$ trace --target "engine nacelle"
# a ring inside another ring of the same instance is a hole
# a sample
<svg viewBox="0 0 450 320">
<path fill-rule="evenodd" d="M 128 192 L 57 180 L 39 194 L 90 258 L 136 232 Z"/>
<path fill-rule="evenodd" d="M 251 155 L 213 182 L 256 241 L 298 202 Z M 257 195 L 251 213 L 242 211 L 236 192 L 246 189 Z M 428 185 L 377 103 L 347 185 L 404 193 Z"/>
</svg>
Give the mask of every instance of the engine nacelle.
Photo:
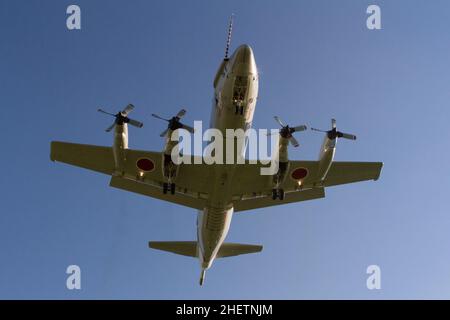
<svg viewBox="0 0 450 320">
<path fill-rule="evenodd" d="M 178 172 L 179 166 L 172 161 L 172 156 L 171 156 L 173 148 L 178 144 L 178 141 L 172 141 L 171 137 L 173 132 L 171 129 L 167 134 L 166 142 L 164 150 L 162 157 L 162 166 L 163 176 L 166 178 L 167 182 L 172 183 L 176 178 Z"/>
<path fill-rule="evenodd" d="M 115 168 L 116 174 L 123 175 L 124 173 L 125 151 L 125 149 L 128 149 L 128 128 L 126 123 L 121 125 L 117 124 L 115 127 L 114 135 L 113 152 L 115 164 Z"/>
<path fill-rule="evenodd" d="M 288 149 L 289 139 L 279 136 L 279 142 L 278 157 L 279 165 L 278 172 L 273 175 L 273 188 L 277 189 L 284 181 L 286 177 L 286 173 L 288 172 L 289 166 L 288 153 Z"/>
<path fill-rule="evenodd" d="M 323 182 L 325 180 L 334 158 L 336 145 L 336 139 L 330 139 L 327 137 L 325 137 L 324 141 L 321 148 L 319 156 L 319 166 L 317 175 L 317 179 L 319 182 Z"/>
</svg>

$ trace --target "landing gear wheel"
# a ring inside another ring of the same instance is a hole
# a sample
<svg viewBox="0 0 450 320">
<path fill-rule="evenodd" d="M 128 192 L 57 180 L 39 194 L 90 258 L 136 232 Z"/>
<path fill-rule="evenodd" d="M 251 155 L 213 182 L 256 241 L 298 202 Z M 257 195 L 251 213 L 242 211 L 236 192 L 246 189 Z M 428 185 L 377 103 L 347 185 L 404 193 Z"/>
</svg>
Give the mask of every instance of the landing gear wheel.
<svg viewBox="0 0 450 320">
<path fill-rule="evenodd" d="M 277 199 L 278 195 L 277 189 L 273 189 L 272 192 L 272 199 L 275 200 Z"/>
<path fill-rule="evenodd" d="M 243 111 L 244 107 L 242 105 L 240 108 L 240 115 L 243 115 Z"/>
<path fill-rule="evenodd" d="M 175 183 L 171 183 L 170 186 L 170 191 L 173 196 L 175 193 Z"/>
<path fill-rule="evenodd" d="M 239 108 L 236 104 L 235 109 L 235 114 L 237 115 L 239 112 Z"/>
<path fill-rule="evenodd" d="M 278 198 L 278 199 L 283 200 L 284 200 L 284 198 L 285 194 L 283 189 L 272 189 L 272 199 L 275 200 Z"/>
<path fill-rule="evenodd" d="M 279 189 L 278 192 L 278 197 L 281 201 L 285 199 L 284 198 L 285 194 L 283 189 Z"/>
<path fill-rule="evenodd" d="M 167 194 L 168 188 L 168 184 L 167 183 L 163 183 L 163 194 Z"/>
</svg>

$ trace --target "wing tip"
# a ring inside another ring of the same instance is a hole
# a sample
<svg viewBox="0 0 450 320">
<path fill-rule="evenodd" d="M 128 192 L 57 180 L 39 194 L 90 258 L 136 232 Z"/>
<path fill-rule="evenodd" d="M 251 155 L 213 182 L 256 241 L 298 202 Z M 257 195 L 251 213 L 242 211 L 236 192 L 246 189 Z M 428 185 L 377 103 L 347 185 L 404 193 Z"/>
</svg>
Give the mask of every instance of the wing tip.
<svg viewBox="0 0 450 320">
<path fill-rule="evenodd" d="M 374 179 L 372 180 L 377 181 L 379 179 L 381 174 L 384 163 L 382 162 L 378 162 L 377 164 L 379 165 L 378 172 L 378 173 Z"/>
<path fill-rule="evenodd" d="M 50 159 L 53 163 L 54 162 L 56 161 L 55 152 L 55 148 L 57 141 L 51 141 L 50 144 Z"/>
</svg>

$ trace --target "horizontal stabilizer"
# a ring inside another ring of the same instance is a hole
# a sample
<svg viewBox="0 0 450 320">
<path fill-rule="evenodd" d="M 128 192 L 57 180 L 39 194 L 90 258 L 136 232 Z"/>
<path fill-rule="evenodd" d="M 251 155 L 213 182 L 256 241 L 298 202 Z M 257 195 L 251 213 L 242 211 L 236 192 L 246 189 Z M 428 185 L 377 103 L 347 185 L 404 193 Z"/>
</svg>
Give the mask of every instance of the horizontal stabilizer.
<svg viewBox="0 0 450 320">
<path fill-rule="evenodd" d="M 256 253 L 262 251 L 263 247 L 264 246 L 258 245 L 241 244 L 235 243 L 223 243 L 219 250 L 218 254 L 217 255 L 218 258 L 234 256 L 243 254 Z"/>
<path fill-rule="evenodd" d="M 155 249 L 163 251 L 171 252 L 176 254 L 194 257 L 198 257 L 197 242 L 193 241 L 149 241 L 149 247 Z M 218 252 L 217 258 L 221 258 L 226 257 L 235 256 L 243 254 L 256 253 L 262 251 L 263 246 L 259 245 L 255 245 L 232 243 L 223 243 Z"/>
<path fill-rule="evenodd" d="M 194 257 L 197 257 L 197 242 L 193 241 L 171 241 L 167 242 L 155 241 L 149 241 L 149 247 L 158 250 L 171 252 L 176 254 Z"/>
</svg>

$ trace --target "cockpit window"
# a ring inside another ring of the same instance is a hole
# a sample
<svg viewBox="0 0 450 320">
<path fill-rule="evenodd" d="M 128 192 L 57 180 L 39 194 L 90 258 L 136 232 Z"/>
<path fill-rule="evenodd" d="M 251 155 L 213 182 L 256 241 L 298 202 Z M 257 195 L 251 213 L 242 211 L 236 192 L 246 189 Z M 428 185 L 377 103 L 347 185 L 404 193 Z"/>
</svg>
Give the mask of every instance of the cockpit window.
<svg viewBox="0 0 450 320">
<path fill-rule="evenodd" d="M 248 77 L 244 76 L 236 76 L 235 81 L 233 89 L 233 102 L 238 103 L 243 103 L 245 99 L 246 94 L 248 85 Z"/>
</svg>

